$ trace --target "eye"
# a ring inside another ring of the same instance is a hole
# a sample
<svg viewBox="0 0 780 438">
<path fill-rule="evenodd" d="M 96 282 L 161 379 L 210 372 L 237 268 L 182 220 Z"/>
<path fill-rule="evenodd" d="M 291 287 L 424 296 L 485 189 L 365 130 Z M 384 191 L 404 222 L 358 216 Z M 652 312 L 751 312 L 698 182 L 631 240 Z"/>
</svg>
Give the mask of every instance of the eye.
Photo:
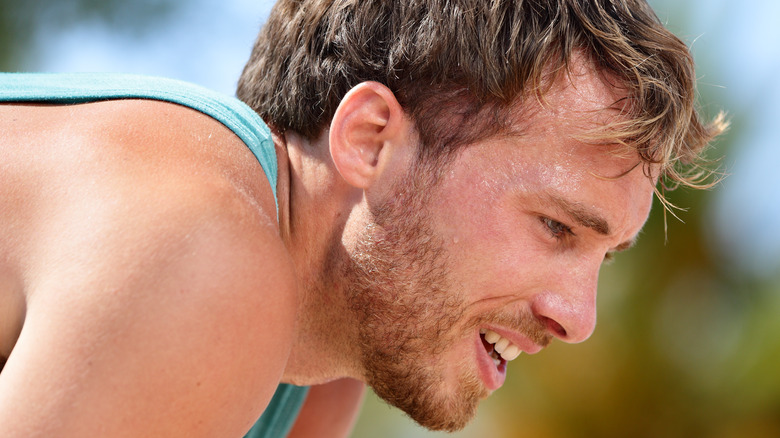
<svg viewBox="0 0 780 438">
<path fill-rule="evenodd" d="M 570 227 L 564 224 L 549 218 L 541 217 L 540 219 L 545 226 L 552 237 L 558 240 L 561 240 L 574 235 Z"/>
</svg>

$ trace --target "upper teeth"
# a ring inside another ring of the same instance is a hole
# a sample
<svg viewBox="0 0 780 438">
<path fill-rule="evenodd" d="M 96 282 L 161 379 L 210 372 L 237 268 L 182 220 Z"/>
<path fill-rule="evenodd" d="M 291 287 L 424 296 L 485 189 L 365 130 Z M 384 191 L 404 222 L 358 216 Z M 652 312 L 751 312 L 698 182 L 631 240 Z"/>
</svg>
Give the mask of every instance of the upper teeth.
<svg viewBox="0 0 780 438">
<path fill-rule="evenodd" d="M 484 335 L 484 339 L 489 343 L 494 345 L 494 350 L 501 355 L 502 358 L 507 362 L 515 359 L 519 356 L 521 352 L 520 348 L 513 344 L 506 338 L 491 330 L 481 329 L 480 333 Z"/>
</svg>

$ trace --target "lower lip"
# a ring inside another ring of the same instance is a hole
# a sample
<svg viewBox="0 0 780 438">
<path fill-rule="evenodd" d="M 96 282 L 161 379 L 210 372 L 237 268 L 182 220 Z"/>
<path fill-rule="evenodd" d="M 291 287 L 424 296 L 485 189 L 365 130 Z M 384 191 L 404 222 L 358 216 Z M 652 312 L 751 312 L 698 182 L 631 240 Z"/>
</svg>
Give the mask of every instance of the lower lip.
<svg viewBox="0 0 780 438">
<path fill-rule="evenodd" d="M 487 389 L 491 391 L 494 391 L 500 388 L 504 383 L 506 376 L 506 365 L 503 363 L 497 367 L 490 356 L 487 353 L 483 345 L 481 337 L 477 334 L 476 339 L 476 346 L 477 366 L 481 378 Z"/>
</svg>

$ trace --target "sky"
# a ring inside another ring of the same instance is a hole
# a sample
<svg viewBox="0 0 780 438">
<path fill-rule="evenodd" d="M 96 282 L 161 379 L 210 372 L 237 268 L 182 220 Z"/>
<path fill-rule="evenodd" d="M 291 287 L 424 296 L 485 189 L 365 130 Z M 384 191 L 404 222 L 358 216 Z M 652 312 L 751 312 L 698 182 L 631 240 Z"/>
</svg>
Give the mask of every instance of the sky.
<svg viewBox="0 0 780 438">
<path fill-rule="evenodd" d="M 171 16 L 143 34 L 116 31 L 102 22 L 89 22 L 52 34 L 42 34 L 46 44 L 39 44 L 42 50 L 35 65 L 35 70 L 57 72 L 115 72 L 144 74 L 169 77 L 199 84 L 220 92 L 233 95 L 244 64 L 248 58 L 258 32 L 274 2 L 266 0 L 191 0 L 180 4 Z"/>
<path fill-rule="evenodd" d="M 652 4 L 661 19 L 686 42 L 690 44 L 698 65 L 699 90 L 710 99 L 703 111 L 712 115 L 720 109 L 726 110 L 736 127 L 733 141 L 737 146 L 722 160 L 722 168 L 729 175 L 715 191 L 715 201 L 703 217 L 713 250 L 723 261 L 724 265 L 760 276 L 770 275 L 780 269 L 780 173 L 780 149 L 775 131 L 780 123 L 780 83 L 775 79 L 780 63 L 780 2 L 756 0 L 737 2 L 722 0 L 651 0 Z M 34 68 L 41 71 L 111 71 L 165 76 L 189 81 L 232 95 L 244 63 L 248 57 L 257 32 L 267 16 L 273 2 L 266 0 L 192 0 L 183 3 L 170 19 L 141 35 L 118 32 L 101 23 L 88 23 L 53 34 L 44 34 L 46 48 Z"/>
</svg>

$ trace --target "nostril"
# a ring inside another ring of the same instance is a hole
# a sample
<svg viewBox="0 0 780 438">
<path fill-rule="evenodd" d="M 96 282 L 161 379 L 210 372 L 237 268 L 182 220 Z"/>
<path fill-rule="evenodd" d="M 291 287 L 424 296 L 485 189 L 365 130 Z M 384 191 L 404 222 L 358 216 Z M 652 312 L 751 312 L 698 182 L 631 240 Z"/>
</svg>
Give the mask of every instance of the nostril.
<svg viewBox="0 0 780 438">
<path fill-rule="evenodd" d="M 543 322 L 546 326 L 548 330 L 558 338 L 565 339 L 567 335 L 567 333 L 563 326 L 562 327 L 559 323 L 552 319 L 547 317 L 543 317 Z"/>
<path fill-rule="evenodd" d="M 567 343 L 580 343 L 589 337 L 595 327 L 596 315 L 595 288 L 592 293 L 575 295 L 573 293 L 568 295 L 550 292 L 537 294 L 531 304 L 531 311 L 540 325 L 539 327 L 552 337 L 556 337 L 560 340 Z"/>
</svg>

